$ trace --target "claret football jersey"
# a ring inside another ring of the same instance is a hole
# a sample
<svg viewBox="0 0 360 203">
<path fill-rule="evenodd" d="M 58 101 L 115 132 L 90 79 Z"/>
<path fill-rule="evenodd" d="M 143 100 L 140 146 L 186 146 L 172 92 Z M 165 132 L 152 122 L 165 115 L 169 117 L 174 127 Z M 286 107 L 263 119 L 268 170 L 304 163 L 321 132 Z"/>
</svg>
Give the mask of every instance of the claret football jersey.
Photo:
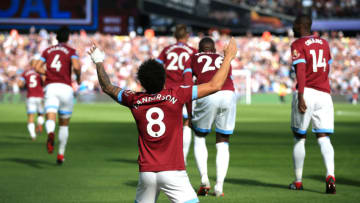
<svg viewBox="0 0 360 203">
<path fill-rule="evenodd" d="M 42 88 L 43 83 L 39 74 L 33 70 L 27 70 L 29 71 L 25 71 L 22 75 L 21 78 L 25 83 L 27 90 L 27 98 L 32 97 L 41 97 L 41 99 L 44 95 L 43 90 L 43 86 Z"/>
</svg>

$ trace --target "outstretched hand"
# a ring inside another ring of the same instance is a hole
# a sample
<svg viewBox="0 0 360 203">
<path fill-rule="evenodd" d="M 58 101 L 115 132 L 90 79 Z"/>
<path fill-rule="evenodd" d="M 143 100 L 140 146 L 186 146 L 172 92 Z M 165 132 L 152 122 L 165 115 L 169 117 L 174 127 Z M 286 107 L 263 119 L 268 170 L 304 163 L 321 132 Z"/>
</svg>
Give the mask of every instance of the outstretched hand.
<svg viewBox="0 0 360 203">
<path fill-rule="evenodd" d="M 105 53 L 98 48 L 97 48 L 95 44 L 93 44 L 93 45 L 88 52 L 88 54 L 89 54 L 91 58 L 94 63 L 101 63 L 103 62 L 105 57 Z"/>
<path fill-rule="evenodd" d="M 224 51 L 225 53 L 225 57 L 230 57 L 230 59 L 234 59 L 236 57 L 237 51 L 237 45 L 235 39 L 232 37 L 229 42 L 227 46 Z"/>
</svg>

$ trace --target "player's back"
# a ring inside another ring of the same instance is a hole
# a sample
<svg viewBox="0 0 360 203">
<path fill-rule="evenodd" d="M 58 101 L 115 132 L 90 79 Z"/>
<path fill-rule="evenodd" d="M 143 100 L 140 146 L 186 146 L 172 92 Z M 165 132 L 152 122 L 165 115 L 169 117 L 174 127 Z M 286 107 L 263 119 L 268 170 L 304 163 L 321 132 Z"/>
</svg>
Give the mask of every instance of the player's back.
<svg viewBox="0 0 360 203">
<path fill-rule="evenodd" d="M 168 89 L 164 89 L 160 92 L 155 94 L 137 93 L 130 91 L 123 91 L 119 100 L 121 104 L 128 106 L 131 110 L 136 122 L 139 134 L 138 145 L 139 143 L 139 158 L 138 160 L 141 172 L 149 171 L 184 170 L 185 168 L 182 147 L 182 108 L 185 102 L 191 101 L 192 89 L 190 86 L 185 87 L 179 87 Z"/>
<path fill-rule="evenodd" d="M 169 88 L 178 86 L 184 84 L 183 73 L 184 69 L 188 68 L 189 67 L 185 67 L 188 62 L 191 58 L 197 51 L 193 48 L 184 43 L 178 42 L 178 43 L 165 47 L 164 49 L 159 56 L 158 59 L 164 66 L 166 70 L 166 77 L 165 88 Z"/>
<path fill-rule="evenodd" d="M 292 43 L 291 48 L 292 49 L 293 65 L 300 63 L 306 63 L 306 71 L 305 69 L 306 78 L 305 87 L 313 88 L 317 90 L 325 92 L 330 93 L 330 86 L 328 77 L 330 69 L 330 65 L 332 61 L 330 53 L 330 49 L 327 41 L 319 37 L 311 36 L 307 36 L 298 39 Z"/>
<path fill-rule="evenodd" d="M 217 53 L 207 52 L 202 52 L 195 54 L 193 58 L 191 60 L 191 66 L 193 73 L 196 77 L 196 84 L 202 84 L 210 81 L 212 77 L 216 74 L 217 70 L 220 68 L 223 61 L 223 56 Z M 234 91 L 234 86 L 232 78 L 232 69 L 230 69 L 228 76 L 222 88 L 222 90 L 230 90 Z"/>
<path fill-rule="evenodd" d="M 42 60 L 47 63 L 46 64 L 46 78 L 45 85 L 52 83 L 63 83 L 68 85 L 71 86 L 71 72 L 72 64 L 71 59 L 75 57 L 76 58 L 78 58 L 75 50 L 64 43 L 59 44 L 48 48 L 43 52 L 41 59 Z"/>
<path fill-rule="evenodd" d="M 26 70 L 22 75 L 22 77 L 25 82 L 26 87 L 27 91 L 27 97 L 40 97 L 42 98 L 44 96 L 41 77 L 38 73 L 33 70 Z"/>
</svg>

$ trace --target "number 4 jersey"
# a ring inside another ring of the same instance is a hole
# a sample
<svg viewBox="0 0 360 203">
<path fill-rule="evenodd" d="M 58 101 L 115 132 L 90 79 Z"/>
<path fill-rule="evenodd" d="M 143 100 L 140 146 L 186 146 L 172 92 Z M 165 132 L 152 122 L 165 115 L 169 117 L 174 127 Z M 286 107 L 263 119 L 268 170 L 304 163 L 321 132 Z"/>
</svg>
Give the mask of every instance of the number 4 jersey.
<svg viewBox="0 0 360 203">
<path fill-rule="evenodd" d="M 164 89 L 158 93 L 154 94 L 148 94 L 141 92 L 134 92 L 126 90 L 121 90 L 118 95 L 118 102 L 123 105 L 129 107 L 132 113 L 137 125 L 139 136 L 138 138 L 139 154 L 138 160 L 140 172 L 154 172 L 176 170 L 185 170 L 183 151 L 183 132 L 182 128 L 183 124 L 182 115 L 183 104 L 197 98 L 197 86 L 179 86 L 171 89 Z"/>
<path fill-rule="evenodd" d="M 68 85 L 71 86 L 71 67 L 72 69 L 71 60 L 73 58 L 78 58 L 75 49 L 72 48 L 63 43 L 53 46 L 50 47 L 43 51 L 42 55 L 40 59 L 46 63 L 46 76 L 45 85 L 52 83 L 63 83 Z"/>
<path fill-rule="evenodd" d="M 311 36 L 307 36 L 298 39 L 292 43 L 291 48 L 293 67 L 300 63 L 306 63 L 305 77 L 306 75 L 305 87 L 313 88 L 314 89 L 325 92 L 330 93 L 330 86 L 328 77 L 330 69 L 330 65 L 332 62 L 329 46 L 327 41 L 319 37 Z"/>
</svg>

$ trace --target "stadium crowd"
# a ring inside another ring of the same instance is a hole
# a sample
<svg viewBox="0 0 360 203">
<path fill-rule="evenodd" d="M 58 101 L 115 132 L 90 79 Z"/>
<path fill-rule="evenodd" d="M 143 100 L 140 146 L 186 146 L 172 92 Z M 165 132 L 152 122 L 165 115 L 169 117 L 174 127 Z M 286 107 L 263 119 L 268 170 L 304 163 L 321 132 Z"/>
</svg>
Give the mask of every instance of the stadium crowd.
<svg viewBox="0 0 360 203">
<path fill-rule="evenodd" d="M 252 7 L 256 7 L 262 9 L 269 9 L 275 12 L 283 13 L 284 14 L 293 15 L 301 11 L 301 9 L 297 9 L 305 6 L 307 7 L 311 7 L 313 18 L 356 18 L 360 16 L 360 6 L 359 1 L 355 0 L 309 0 L 305 1 L 299 0 L 230 0 L 236 4 L 246 5 Z"/>
<path fill-rule="evenodd" d="M 139 90 L 140 87 L 136 79 L 136 71 L 141 62 L 149 58 L 158 56 L 160 51 L 167 45 L 176 41 L 173 37 L 164 37 L 122 36 L 103 35 L 98 33 L 89 35 L 82 31 L 72 35 L 69 42 L 76 50 L 82 65 L 82 82 L 79 87 L 74 81 L 74 87 L 79 93 L 98 92 L 100 88 L 97 79 L 96 70 L 87 53 L 92 43 L 96 43 L 103 47 L 107 56 L 104 64 L 112 82 L 121 87 L 126 87 L 133 90 Z M 294 87 L 294 82 L 290 76 L 290 44 L 294 38 L 270 36 L 264 37 L 256 37 L 248 36 L 236 38 L 239 46 L 239 55 L 233 62 L 232 66 L 234 70 L 250 70 L 252 74 L 252 82 L 251 87 L 253 93 L 267 92 L 277 92 L 283 83 L 290 89 Z M 37 34 L 33 33 L 25 35 L 21 35 L 14 31 L 9 34 L 0 34 L 0 93 L 8 92 L 17 93 L 21 90 L 16 84 L 19 77 L 34 56 L 38 55 L 48 46 L 56 43 L 54 34 L 42 30 Z M 360 40 L 356 38 L 347 38 L 338 33 L 330 35 L 324 35 L 329 41 L 333 59 L 331 74 L 331 85 L 333 93 L 347 95 L 359 89 L 360 57 Z M 218 34 L 214 34 L 217 50 L 223 50 L 225 44 L 229 36 L 222 36 Z M 235 75 L 235 83 L 238 89 L 244 88 L 244 80 Z M 197 47 L 200 37 L 195 36 L 190 38 L 189 43 L 192 47 Z"/>
</svg>

